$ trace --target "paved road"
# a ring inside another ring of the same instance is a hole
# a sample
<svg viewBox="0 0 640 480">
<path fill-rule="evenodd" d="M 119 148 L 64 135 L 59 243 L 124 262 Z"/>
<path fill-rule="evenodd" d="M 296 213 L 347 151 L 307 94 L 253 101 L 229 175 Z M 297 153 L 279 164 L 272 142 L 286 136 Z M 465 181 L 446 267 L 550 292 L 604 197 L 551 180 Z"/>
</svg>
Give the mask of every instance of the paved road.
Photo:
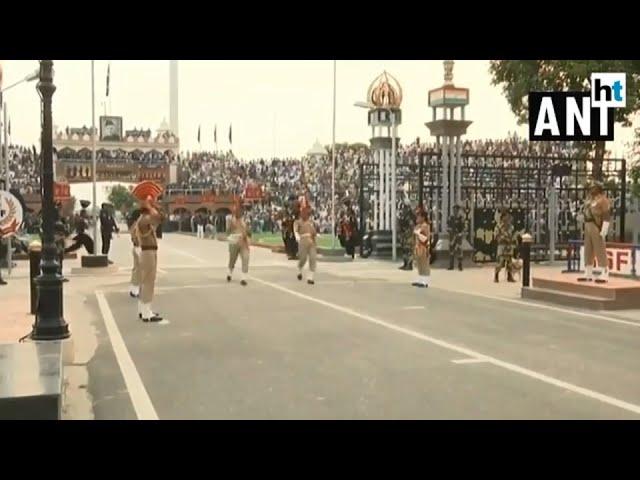
<svg viewBox="0 0 640 480">
<path fill-rule="evenodd" d="M 88 368 L 96 418 L 231 419 L 640 419 L 640 327 L 596 318 L 433 288 L 422 291 L 380 275 L 365 276 L 366 263 L 352 276 L 332 274 L 342 265 L 321 263 L 315 287 L 296 281 L 294 264 L 263 249 L 252 249 L 251 279 L 247 287 L 225 282 L 226 243 L 168 234 L 161 244 L 160 276 L 155 307 L 169 322 L 150 326 L 137 320 L 135 302 L 128 297 L 126 272 L 121 273 L 121 283 L 106 285 L 87 302 L 102 318 L 96 326 L 99 337 L 98 349 Z M 116 264 L 129 265 L 127 240 L 125 236 L 114 244 Z"/>
</svg>

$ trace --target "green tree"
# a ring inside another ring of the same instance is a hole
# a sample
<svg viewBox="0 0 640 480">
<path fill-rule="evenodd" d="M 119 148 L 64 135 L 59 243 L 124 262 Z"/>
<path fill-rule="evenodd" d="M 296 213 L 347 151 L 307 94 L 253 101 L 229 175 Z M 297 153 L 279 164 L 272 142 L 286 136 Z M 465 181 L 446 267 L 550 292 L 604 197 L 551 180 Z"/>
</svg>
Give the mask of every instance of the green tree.
<svg viewBox="0 0 640 480">
<path fill-rule="evenodd" d="M 633 60 L 498 60 L 490 63 L 490 71 L 493 85 L 502 85 L 504 93 L 520 124 L 528 122 L 528 92 L 533 91 L 585 91 L 590 89 L 590 74 L 596 72 L 625 72 L 627 80 L 626 91 L 627 99 L 625 108 L 615 109 L 615 122 L 629 127 L 634 113 L 640 110 L 640 61 Z M 592 154 L 592 171 L 594 179 L 602 180 L 602 162 L 605 152 L 605 142 L 585 142 L 584 156 Z"/>
<path fill-rule="evenodd" d="M 127 187 L 121 185 L 117 185 L 112 188 L 108 198 L 111 204 L 113 204 L 114 208 L 118 211 L 125 213 L 129 211 L 133 208 L 135 201 L 133 196 Z"/>
</svg>

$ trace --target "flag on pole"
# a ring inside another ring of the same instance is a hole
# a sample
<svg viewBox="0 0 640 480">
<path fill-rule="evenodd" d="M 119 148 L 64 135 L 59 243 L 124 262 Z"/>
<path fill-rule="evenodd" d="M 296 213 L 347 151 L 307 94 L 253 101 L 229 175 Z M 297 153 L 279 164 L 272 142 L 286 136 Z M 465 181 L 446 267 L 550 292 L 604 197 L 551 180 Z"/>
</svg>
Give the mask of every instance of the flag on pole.
<svg viewBox="0 0 640 480">
<path fill-rule="evenodd" d="M 214 144 L 217 145 L 217 125 L 215 125 L 214 128 Z"/>
<path fill-rule="evenodd" d="M 110 79 L 110 63 L 108 66 L 106 81 L 106 97 L 110 96 L 109 95 Z"/>
<path fill-rule="evenodd" d="M 200 125 L 198 129 L 197 140 L 200 145 L 201 136 L 201 132 Z"/>
<path fill-rule="evenodd" d="M 231 146 L 232 144 L 232 124 L 230 124 L 229 133 L 229 142 Z"/>
</svg>

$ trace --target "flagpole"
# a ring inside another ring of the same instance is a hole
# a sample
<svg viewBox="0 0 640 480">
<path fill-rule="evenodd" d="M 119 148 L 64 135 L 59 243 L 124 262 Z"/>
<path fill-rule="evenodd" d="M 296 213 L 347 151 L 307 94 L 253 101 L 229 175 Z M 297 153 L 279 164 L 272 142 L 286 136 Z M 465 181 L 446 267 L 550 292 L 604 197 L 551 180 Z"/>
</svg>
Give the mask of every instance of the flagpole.
<svg viewBox="0 0 640 480">
<path fill-rule="evenodd" d="M 333 105 L 332 140 L 332 151 L 331 155 L 332 161 L 332 199 L 331 203 L 332 213 L 332 248 L 335 249 L 336 220 L 335 213 L 335 139 L 336 117 L 336 60 L 334 60 L 333 65 Z"/>
<path fill-rule="evenodd" d="M 91 109 L 92 113 L 92 133 L 91 137 L 92 145 L 92 162 L 93 202 L 93 211 L 92 215 L 94 223 L 93 227 L 94 241 L 94 255 L 97 255 L 98 240 L 97 229 L 97 216 L 96 207 L 97 198 L 96 171 L 97 167 L 96 162 L 96 139 L 95 116 L 95 61 L 91 59 L 91 80 L 92 86 L 91 90 L 92 94 L 92 105 Z"/>
</svg>

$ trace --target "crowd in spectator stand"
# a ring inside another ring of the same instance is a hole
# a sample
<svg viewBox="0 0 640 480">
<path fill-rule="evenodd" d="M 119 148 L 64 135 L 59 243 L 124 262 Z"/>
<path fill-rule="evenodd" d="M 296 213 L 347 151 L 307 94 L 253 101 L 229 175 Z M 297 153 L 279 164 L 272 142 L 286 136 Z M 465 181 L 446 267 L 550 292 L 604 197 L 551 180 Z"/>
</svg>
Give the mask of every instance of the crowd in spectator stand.
<svg viewBox="0 0 640 480">
<path fill-rule="evenodd" d="M 7 150 L 7 154 L 9 161 L 9 175 L 11 187 L 18 190 L 23 194 L 38 193 L 40 190 L 40 171 L 39 171 L 37 154 L 34 147 L 30 148 L 22 146 L 10 145 Z M 0 164 L 0 178 L 5 179 L 6 175 L 5 164 L 3 160 Z"/>
<path fill-rule="evenodd" d="M 327 233 L 331 232 L 331 206 L 332 182 L 331 155 L 297 158 L 264 158 L 248 161 L 236 158 L 232 152 L 198 152 L 175 156 L 169 152 L 132 152 L 99 150 L 97 154 L 97 161 L 118 163 L 123 162 L 154 164 L 175 163 L 181 165 L 179 183 L 167 186 L 168 190 L 195 191 L 211 191 L 215 194 L 242 194 L 249 183 L 260 184 L 263 194 L 262 201 L 254 202 L 248 214 L 248 220 L 257 231 L 278 231 L 278 214 L 291 196 L 298 196 L 307 192 L 322 232 Z M 567 142 L 530 142 L 514 134 L 505 139 L 467 140 L 462 142 L 463 152 L 469 154 L 514 156 L 523 155 L 565 158 L 580 154 L 580 146 Z M 359 162 L 368 161 L 369 147 L 363 144 L 337 144 L 335 155 L 335 178 L 336 212 L 338 218 L 347 200 L 358 214 Z M 16 146 L 9 146 L 9 166 L 12 185 L 23 193 L 39 191 L 39 174 L 34 149 Z M 417 139 L 412 143 L 398 146 L 398 163 L 406 165 L 414 171 L 420 154 L 436 154 L 438 146 L 434 143 L 425 143 Z M 60 152 L 60 158 L 71 158 L 77 160 L 91 160 L 91 152 L 87 149 L 77 152 L 66 149 Z M 4 163 L 0 168 L 0 173 L 4 178 Z"/>
</svg>

